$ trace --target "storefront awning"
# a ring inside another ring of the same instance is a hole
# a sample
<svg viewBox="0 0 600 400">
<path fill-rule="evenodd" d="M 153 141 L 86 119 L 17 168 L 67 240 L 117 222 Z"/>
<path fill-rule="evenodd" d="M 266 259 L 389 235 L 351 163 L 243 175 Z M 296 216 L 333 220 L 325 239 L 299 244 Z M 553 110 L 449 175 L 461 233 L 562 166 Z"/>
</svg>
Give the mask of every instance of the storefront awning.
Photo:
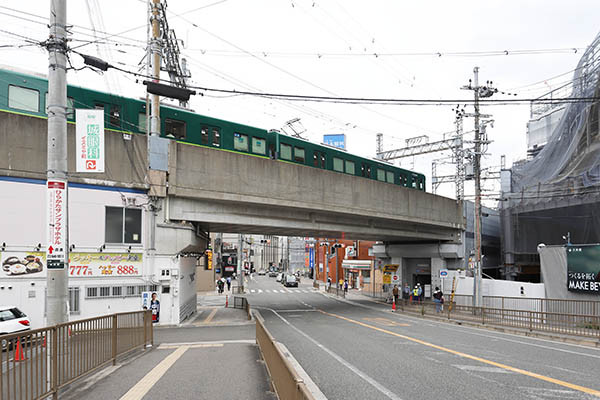
<svg viewBox="0 0 600 400">
<path fill-rule="evenodd" d="M 344 260 L 342 263 L 342 268 L 347 269 L 367 269 L 367 270 L 371 269 L 372 261 L 373 260 Z"/>
</svg>

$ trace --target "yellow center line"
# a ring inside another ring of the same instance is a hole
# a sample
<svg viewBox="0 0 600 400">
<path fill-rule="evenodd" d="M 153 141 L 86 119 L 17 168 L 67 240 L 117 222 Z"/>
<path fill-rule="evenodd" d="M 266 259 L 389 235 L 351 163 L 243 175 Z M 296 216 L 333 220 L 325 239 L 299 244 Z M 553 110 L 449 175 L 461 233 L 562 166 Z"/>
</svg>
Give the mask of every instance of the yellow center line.
<svg viewBox="0 0 600 400">
<path fill-rule="evenodd" d="M 184 353 L 188 350 L 189 346 L 182 346 L 178 348 L 164 359 L 147 374 L 134 386 L 124 395 L 119 400 L 141 400 L 150 390 L 154 385 L 167 371 Z"/>
<path fill-rule="evenodd" d="M 207 323 L 211 322 L 211 321 L 216 313 L 217 312 L 217 308 L 215 308 L 207 317 L 203 322 L 203 323 Z"/>
<path fill-rule="evenodd" d="M 381 332 L 417 343 L 462 357 L 490 365 L 510 371 L 569 388 L 575 390 L 600 397 L 600 391 L 567 382 L 525 370 L 500 363 L 475 356 L 457 351 L 404 335 L 358 321 L 336 314 L 326 312 L 322 310 L 317 310 L 321 313 L 347 321 L 355 324 Z"/>
</svg>

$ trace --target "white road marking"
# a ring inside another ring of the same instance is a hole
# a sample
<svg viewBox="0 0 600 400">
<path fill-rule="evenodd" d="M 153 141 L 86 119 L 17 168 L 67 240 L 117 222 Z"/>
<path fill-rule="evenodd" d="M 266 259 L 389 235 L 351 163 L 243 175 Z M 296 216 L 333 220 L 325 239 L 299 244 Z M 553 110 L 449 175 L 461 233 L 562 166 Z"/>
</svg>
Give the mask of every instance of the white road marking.
<svg viewBox="0 0 600 400">
<path fill-rule="evenodd" d="M 477 366 L 469 365 L 452 365 L 455 367 L 459 369 L 467 371 L 480 372 L 504 373 L 507 374 L 513 373 L 512 371 L 508 371 L 508 370 L 496 367 Z"/>
<path fill-rule="evenodd" d="M 358 368 L 341 357 L 337 354 L 320 343 L 301 330 L 294 326 L 277 312 L 271 309 L 272 312 L 291 328 L 303 336 L 308 340 L 327 353 L 339 362 L 371 385 L 376 389 L 389 398 L 393 400 L 402 400 L 397 395 L 376 381 Z"/>
<path fill-rule="evenodd" d="M 256 344 L 256 339 L 239 339 L 237 340 L 229 340 L 209 341 L 187 342 L 160 343 L 159 349 L 162 346 L 174 347 L 202 345 L 213 345 L 218 344 L 216 345 L 231 344 Z"/>
<path fill-rule="evenodd" d="M 253 289 L 250 290 L 251 293 L 255 293 L 255 290 Z"/>
<path fill-rule="evenodd" d="M 164 359 L 147 374 L 124 395 L 119 400 L 141 400 L 151 389 L 154 385 L 181 356 L 188 350 L 189 346 L 183 346 L 178 348 Z"/>
<path fill-rule="evenodd" d="M 258 293 L 262 293 L 264 291 L 262 289 L 258 289 Z"/>
</svg>

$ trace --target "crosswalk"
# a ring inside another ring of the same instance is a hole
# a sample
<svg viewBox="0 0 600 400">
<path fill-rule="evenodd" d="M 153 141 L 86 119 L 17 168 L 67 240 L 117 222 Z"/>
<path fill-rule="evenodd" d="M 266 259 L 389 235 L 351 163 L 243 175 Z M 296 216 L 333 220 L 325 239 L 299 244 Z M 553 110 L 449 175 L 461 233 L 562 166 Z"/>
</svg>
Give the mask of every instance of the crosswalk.
<svg viewBox="0 0 600 400">
<path fill-rule="evenodd" d="M 250 289 L 249 292 L 258 294 L 263 293 L 285 293 L 283 294 L 292 293 L 313 293 L 313 291 L 311 290 L 299 289 Z"/>
</svg>

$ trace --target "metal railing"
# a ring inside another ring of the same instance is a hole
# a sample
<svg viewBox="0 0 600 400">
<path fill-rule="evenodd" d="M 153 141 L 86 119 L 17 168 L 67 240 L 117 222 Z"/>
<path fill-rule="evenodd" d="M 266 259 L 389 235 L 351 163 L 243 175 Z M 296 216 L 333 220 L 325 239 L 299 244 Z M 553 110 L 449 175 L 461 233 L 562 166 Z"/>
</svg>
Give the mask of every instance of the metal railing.
<svg viewBox="0 0 600 400">
<path fill-rule="evenodd" d="M 145 348 L 147 344 L 153 344 L 152 312 L 148 311 L 121 313 L 80 320 L 34 330 L 0 336 L 0 400 L 40 399 L 52 395 L 56 400 L 59 389 L 111 362 L 115 365 L 117 357 L 137 348 Z"/>
<path fill-rule="evenodd" d="M 256 340 L 266 365 L 271 378 L 271 382 L 279 399 L 303 400 L 314 400 L 314 397 L 308 388 L 304 381 L 279 348 L 278 344 L 264 325 L 264 319 L 257 313 L 255 317 L 256 323 Z"/>
<path fill-rule="evenodd" d="M 251 320 L 251 311 L 249 302 L 248 302 L 246 297 L 242 297 L 234 296 L 233 300 L 233 304 L 234 308 L 240 309 L 244 309 L 246 311 L 248 320 Z"/>
<path fill-rule="evenodd" d="M 402 301 L 398 308 L 402 311 L 417 313 L 423 315 L 435 315 L 452 320 L 469 321 L 477 323 L 524 329 L 531 331 L 540 331 L 560 334 L 600 338 L 600 316 L 596 314 L 579 314 L 503 308 L 487 307 L 474 307 L 470 305 L 463 305 L 456 302 L 451 303 L 447 302 L 438 307 L 434 302 L 427 301 L 416 303 Z"/>
</svg>

